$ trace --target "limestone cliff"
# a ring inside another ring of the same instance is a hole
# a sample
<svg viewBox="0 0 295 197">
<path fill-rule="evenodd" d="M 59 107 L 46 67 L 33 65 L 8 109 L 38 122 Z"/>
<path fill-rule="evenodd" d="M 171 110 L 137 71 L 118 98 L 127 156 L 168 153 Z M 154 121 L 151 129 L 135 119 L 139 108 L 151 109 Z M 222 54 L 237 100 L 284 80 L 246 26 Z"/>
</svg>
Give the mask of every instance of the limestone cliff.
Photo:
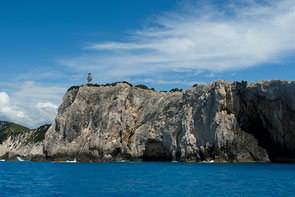
<svg viewBox="0 0 295 197">
<path fill-rule="evenodd" d="M 80 161 L 142 160 L 147 161 L 154 160 L 159 161 L 163 160 L 196 161 L 208 160 L 225 161 L 272 161 L 295 162 L 295 83 L 284 81 L 263 81 L 249 85 L 245 82 L 238 82 L 230 83 L 223 81 L 215 81 L 207 85 L 199 85 L 185 91 L 171 92 L 159 92 L 138 88 L 125 83 L 119 83 L 113 86 L 90 87 L 86 86 L 73 88 L 67 92 L 59 109 L 57 117 L 46 133 L 43 148 L 44 154 L 48 160 L 71 160 L 75 158 Z"/>
</svg>

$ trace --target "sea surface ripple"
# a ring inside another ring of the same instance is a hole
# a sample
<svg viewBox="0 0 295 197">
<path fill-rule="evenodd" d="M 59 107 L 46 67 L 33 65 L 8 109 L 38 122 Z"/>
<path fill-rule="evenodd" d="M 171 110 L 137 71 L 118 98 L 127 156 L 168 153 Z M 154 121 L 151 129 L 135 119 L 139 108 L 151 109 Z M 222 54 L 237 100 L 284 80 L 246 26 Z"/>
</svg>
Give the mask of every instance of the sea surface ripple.
<svg viewBox="0 0 295 197">
<path fill-rule="evenodd" d="M 294 196 L 295 192 L 295 164 L 244 163 L 204 163 L 138 162 L 98 163 L 62 163 L 40 162 L 0 162 L 0 196 Z"/>
</svg>

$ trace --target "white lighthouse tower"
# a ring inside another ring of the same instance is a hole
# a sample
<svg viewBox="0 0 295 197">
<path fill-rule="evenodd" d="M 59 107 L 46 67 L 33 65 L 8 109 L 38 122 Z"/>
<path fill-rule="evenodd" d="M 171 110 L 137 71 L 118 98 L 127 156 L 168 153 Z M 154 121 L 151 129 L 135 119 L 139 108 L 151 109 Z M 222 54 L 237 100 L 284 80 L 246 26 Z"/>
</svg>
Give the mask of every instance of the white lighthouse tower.
<svg viewBox="0 0 295 197">
<path fill-rule="evenodd" d="M 92 77 L 91 73 L 89 73 L 87 78 L 88 82 L 88 86 L 90 84 L 92 84 Z"/>
</svg>

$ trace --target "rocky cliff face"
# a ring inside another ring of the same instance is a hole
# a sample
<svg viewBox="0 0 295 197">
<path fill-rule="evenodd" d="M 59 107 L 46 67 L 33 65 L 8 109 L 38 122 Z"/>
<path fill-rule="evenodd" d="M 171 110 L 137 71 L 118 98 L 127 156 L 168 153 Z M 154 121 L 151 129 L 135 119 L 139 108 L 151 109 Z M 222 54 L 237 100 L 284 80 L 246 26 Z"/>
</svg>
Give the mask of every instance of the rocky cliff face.
<svg viewBox="0 0 295 197">
<path fill-rule="evenodd" d="M 208 160 L 223 161 L 295 161 L 295 83 L 283 81 L 264 81 L 249 85 L 245 82 L 228 83 L 224 81 L 216 81 L 206 85 L 200 85 L 182 92 L 156 92 L 133 87 L 124 83 L 119 83 L 114 86 L 92 87 L 85 86 L 72 89 L 67 92 L 59 109 L 58 114 L 54 122 L 47 132 L 43 144 L 44 155 L 51 160 L 71 160 L 75 158 L 79 161 L 101 161 L 130 160 L 159 161 L 163 160 L 196 161 Z"/>
</svg>

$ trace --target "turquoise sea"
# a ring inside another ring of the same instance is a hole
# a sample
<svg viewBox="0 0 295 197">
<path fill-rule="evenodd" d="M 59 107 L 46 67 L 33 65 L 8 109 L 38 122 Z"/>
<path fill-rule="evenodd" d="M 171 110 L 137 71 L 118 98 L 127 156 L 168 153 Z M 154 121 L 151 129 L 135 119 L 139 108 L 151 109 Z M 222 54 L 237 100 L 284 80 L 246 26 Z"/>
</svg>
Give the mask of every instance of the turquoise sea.
<svg viewBox="0 0 295 197">
<path fill-rule="evenodd" d="M 0 162 L 0 196 L 295 196 L 295 164 L 242 163 L 199 163 L 145 162 L 103 163 L 62 163 L 40 162 Z"/>
</svg>

